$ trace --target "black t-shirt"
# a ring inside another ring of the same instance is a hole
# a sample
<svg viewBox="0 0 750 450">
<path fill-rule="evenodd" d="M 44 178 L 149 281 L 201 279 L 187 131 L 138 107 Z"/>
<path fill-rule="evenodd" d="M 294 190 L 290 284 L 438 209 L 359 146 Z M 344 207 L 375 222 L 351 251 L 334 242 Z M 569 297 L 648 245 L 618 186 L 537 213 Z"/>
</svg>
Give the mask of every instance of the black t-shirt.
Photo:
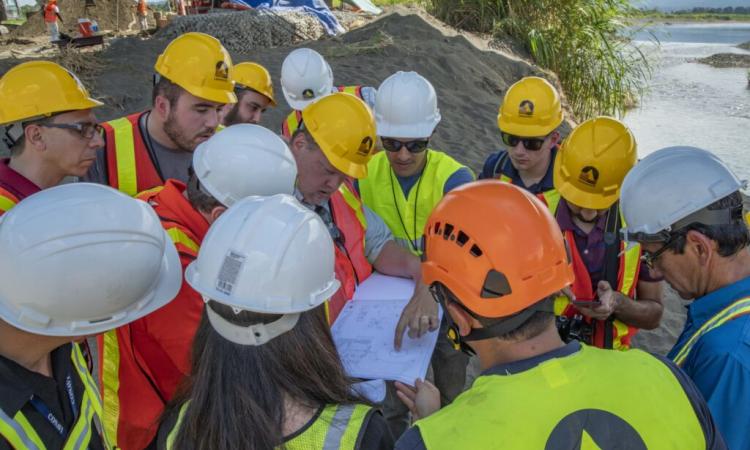
<svg viewBox="0 0 750 450">
<path fill-rule="evenodd" d="M 63 448 L 67 437 L 73 428 L 78 417 L 74 415 L 65 384 L 67 377 L 71 378 L 76 406 L 79 416 L 84 392 L 83 382 L 79 377 L 71 359 L 72 344 L 65 344 L 51 353 L 53 378 L 31 371 L 11 360 L 0 355 L 0 408 L 8 417 L 13 418 L 18 411 L 22 412 L 48 449 Z M 46 417 L 39 412 L 31 403 L 32 396 L 39 400 L 63 426 L 66 436 L 62 436 Z M 105 449 L 93 420 L 91 426 L 92 434 L 88 449 L 93 450 Z M 12 449 L 6 440 L 0 437 L 0 450 Z"/>
<path fill-rule="evenodd" d="M 380 411 L 376 409 L 372 409 L 365 418 L 359 438 L 359 443 L 355 450 L 392 450 L 394 447 L 394 440 L 386 421 Z M 168 435 L 174 427 L 178 416 L 179 409 L 175 409 L 160 425 L 158 435 L 146 450 L 166 449 L 166 441 Z M 286 443 L 305 432 L 318 419 L 324 408 L 321 406 L 307 424 L 291 435 L 285 437 Z"/>
</svg>

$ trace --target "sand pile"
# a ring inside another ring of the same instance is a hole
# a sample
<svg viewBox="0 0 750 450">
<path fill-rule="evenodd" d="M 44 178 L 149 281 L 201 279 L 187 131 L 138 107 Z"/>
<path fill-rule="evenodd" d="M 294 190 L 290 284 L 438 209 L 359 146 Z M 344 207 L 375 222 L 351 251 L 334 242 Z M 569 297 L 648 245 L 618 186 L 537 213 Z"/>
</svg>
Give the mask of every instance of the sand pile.
<svg viewBox="0 0 750 450">
<path fill-rule="evenodd" d="M 719 53 L 703 58 L 696 59 L 696 62 L 709 65 L 718 68 L 750 68 L 750 55 L 745 54 L 727 53 Z"/>
<path fill-rule="evenodd" d="M 60 30 L 65 33 L 71 34 L 76 31 L 78 18 L 89 18 L 98 22 L 100 30 L 117 30 L 119 24 L 119 31 L 125 31 L 136 28 L 134 7 L 135 2 L 131 0 L 95 0 L 95 7 L 86 7 L 86 0 L 58 0 L 58 7 L 65 22 L 60 26 Z M 29 16 L 27 22 L 13 32 L 13 36 L 32 36 L 46 34 L 46 29 L 41 11 Z"/>
<path fill-rule="evenodd" d="M 228 11 L 217 11 L 207 14 L 174 17 L 170 24 L 158 33 L 159 37 L 170 40 L 181 34 L 194 31 L 206 33 L 217 37 L 229 51 L 241 52 L 251 48 L 284 46 L 307 40 L 318 40 L 325 34 L 324 28 L 316 18 L 308 14 L 293 12 L 287 12 L 279 13 L 268 10 Z"/>
</svg>

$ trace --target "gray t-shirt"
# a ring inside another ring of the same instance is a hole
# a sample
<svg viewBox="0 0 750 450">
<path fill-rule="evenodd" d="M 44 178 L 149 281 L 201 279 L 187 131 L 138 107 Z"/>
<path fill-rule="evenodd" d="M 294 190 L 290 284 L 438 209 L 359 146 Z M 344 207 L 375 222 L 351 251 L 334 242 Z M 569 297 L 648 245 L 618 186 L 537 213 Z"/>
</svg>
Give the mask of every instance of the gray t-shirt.
<svg viewBox="0 0 750 450">
<path fill-rule="evenodd" d="M 363 209 L 367 225 L 365 240 L 365 255 L 370 263 L 373 264 L 388 241 L 393 240 L 393 236 L 390 230 L 383 220 L 373 211 L 364 204 Z M 331 218 L 329 202 L 325 202 L 319 206 L 326 210 L 328 214 L 323 215 L 319 214 L 324 221 L 333 219 Z M 316 205 L 309 204 L 303 201 L 303 196 L 299 191 L 295 189 L 295 197 L 305 206 L 314 211 Z M 326 223 L 331 232 L 330 223 Z"/>
<path fill-rule="evenodd" d="M 162 145 L 152 138 L 148 133 L 146 123 L 149 113 L 148 111 L 139 118 L 139 127 L 147 147 L 150 151 L 151 157 L 156 159 L 155 164 L 164 180 L 169 179 L 175 179 L 187 183 L 189 171 L 192 161 L 193 153 L 169 148 Z M 109 184 L 106 156 L 106 151 L 103 149 L 98 152 L 96 162 L 92 165 L 87 174 L 82 180 L 101 184 Z"/>
</svg>

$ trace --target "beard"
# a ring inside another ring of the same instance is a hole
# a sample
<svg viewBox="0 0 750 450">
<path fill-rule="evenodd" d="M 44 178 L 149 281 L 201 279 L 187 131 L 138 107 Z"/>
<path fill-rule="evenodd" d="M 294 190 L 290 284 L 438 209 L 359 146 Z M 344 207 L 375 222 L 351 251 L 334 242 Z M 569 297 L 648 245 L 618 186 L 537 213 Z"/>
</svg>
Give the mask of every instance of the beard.
<svg viewBox="0 0 750 450">
<path fill-rule="evenodd" d="M 202 130 L 191 137 L 182 129 L 179 126 L 173 112 L 170 112 L 164 124 L 164 132 L 176 145 L 178 150 L 186 152 L 193 152 L 197 146 L 195 136 L 197 136 L 213 130 L 207 129 Z"/>
<path fill-rule="evenodd" d="M 239 116 L 239 103 L 236 103 L 226 115 L 224 119 L 224 123 L 227 127 L 235 124 L 242 123 L 241 119 Z"/>
</svg>

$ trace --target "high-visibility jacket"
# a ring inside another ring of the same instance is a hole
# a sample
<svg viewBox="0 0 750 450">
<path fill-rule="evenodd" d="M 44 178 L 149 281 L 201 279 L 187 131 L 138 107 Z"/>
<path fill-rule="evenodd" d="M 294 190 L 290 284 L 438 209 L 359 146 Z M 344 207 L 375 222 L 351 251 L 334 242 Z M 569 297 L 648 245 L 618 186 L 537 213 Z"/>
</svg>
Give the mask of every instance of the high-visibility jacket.
<svg viewBox="0 0 750 450">
<path fill-rule="evenodd" d="M 694 332 L 674 357 L 674 362 L 681 367 L 685 362 L 691 351 L 702 336 L 711 331 L 732 320 L 745 315 L 750 314 L 750 297 L 738 299 L 706 321 L 701 327 Z"/>
<path fill-rule="evenodd" d="M 546 191 L 536 194 L 537 198 L 543 201 L 548 207 L 554 217 L 561 198 L 559 192 L 553 188 Z M 500 158 L 499 157 L 494 169 L 494 173 L 499 174 L 498 178 L 499 180 L 513 184 L 512 178 L 504 174 L 500 170 L 509 157 L 506 151 Z M 550 164 L 554 164 L 554 157 L 550 163 Z"/>
<path fill-rule="evenodd" d="M 368 164 L 368 177 L 359 181 L 359 189 L 362 201 L 385 221 L 398 243 L 416 255 L 422 255 L 421 242 L 425 225 L 431 212 L 444 195 L 445 184 L 454 173 L 465 167 L 443 152 L 427 149 L 426 163 L 420 178 L 405 197 L 385 152 L 377 153 Z"/>
<path fill-rule="evenodd" d="M 47 23 L 55 23 L 57 20 L 57 7 L 56 3 L 50 3 L 52 2 L 46 4 L 44 8 L 44 21 Z"/>
<path fill-rule="evenodd" d="M 342 235 L 342 242 L 335 242 L 335 271 L 336 277 L 341 283 L 341 287 L 326 304 L 326 309 L 329 321 L 332 325 L 347 301 L 351 300 L 357 286 L 371 275 L 372 267 L 365 254 L 365 240 L 367 225 L 362 203 L 351 181 L 346 180 L 331 197 L 329 203 L 333 220 Z"/>
<path fill-rule="evenodd" d="M 368 417 L 374 412 L 373 408 L 361 404 L 333 405 L 325 406 L 318 418 L 300 434 L 284 443 L 284 449 L 289 450 L 326 450 L 330 449 L 343 450 L 355 450 L 361 443 Z M 172 450 L 182 424 L 185 414 L 191 402 L 187 402 L 181 406 L 177 420 L 173 428 L 169 431 L 166 441 L 166 450 Z"/>
<path fill-rule="evenodd" d="M 426 447 L 430 449 L 483 448 L 534 449 L 571 448 L 594 449 L 626 448 L 631 449 L 706 449 L 706 437 L 695 409 L 680 382 L 665 363 L 642 351 L 616 352 L 581 345 L 581 349 L 571 355 L 547 360 L 532 368 L 515 374 L 493 374 L 480 376 L 470 389 L 454 400 L 452 404 L 416 423 Z"/>
<path fill-rule="evenodd" d="M 298 110 L 293 110 L 282 124 L 281 135 L 287 139 L 289 139 L 299 127 L 302 120 L 302 112 Z M 348 93 L 356 96 L 364 100 L 361 92 L 362 86 L 358 85 L 356 86 L 340 86 L 336 87 L 337 91 Z"/>
<path fill-rule="evenodd" d="M 105 130 L 106 154 L 108 182 L 110 186 L 130 196 L 134 196 L 138 193 L 165 184 L 153 162 L 148 148 L 141 133 L 139 124 L 140 118 L 144 113 L 137 113 L 128 116 L 110 121 L 102 124 Z"/>
<path fill-rule="evenodd" d="M 628 249 L 623 241 L 619 258 L 618 283 L 616 290 L 631 299 L 635 299 L 638 279 L 640 268 L 641 247 L 635 244 L 632 248 Z M 577 248 L 573 231 L 565 230 L 564 235 L 571 253 L 575 278 L 572 290 L 578 300 L 594 300 L 596 296 L 588 269 L 583 261 Z M 637 328 L 628 325 L 614 318 L 611 329 L 613 349 L 626 350 L 630 348 L 631 339 L 637 333 Z M 564 296 L 560 296 L 555 299 L 554 307 L 556 316 L 573 317 L 582 313 Z M 592 345 L 601 348 L 605 348 L 605 321 L 594 320 L 584 316 L 583 320 L 593 326 Z"/>
<path fill-rule="evenodd" d="M 82 398 L 77 399 L 79 415 L 75 423 L 69 432 L 63 450 L 87 450 L 92 439 L 101 439 L 106 449 L 113 448 L 109 445 L 106 435 L 100 436 L 99 431 L 102 414 L 102 404 L 95 381 L 88 370 L 86 361 L 78 345 L 72 343 L 71 358 L 76 374 L 83 383 L 84 391 Z M 13 417 L 9 416 L 0 408 L 0 436 L 14 448 L 21 450 L 44 450 L 48 448 L 20 409 Z"/>
<path fill-rule="evenodd" d="M 116 439 L 117 446 L 126 450 L 145 448 L 156 434 L 158 418 L 162 413 L 165 405 L 172 397 L 179 383 L 190 371 L 189 356 L 193 338 L 203 312 L 203 300 L 184 280 L 181 289 L 173 301 L 156 311 L 134 322 L 104 334 L 99 340 L 102 390 L 105 409 L 104 422 L 109 435 Z M 153 207 L 178 251 L 183 269 L 196 258 L 200 244 L 210 225 L 190 204 L 183 194 L 186 188 L 182 182 L 170 179 L 165 185 L 139 194 L 137 198 L 146 201 Z"/>
<path fill-rule="evenodd" d="M 0 160 L 0 216 L 15 206 L 20 200 L 40 191 L 39 187 L 9 167 L 9 159 L 5 159 Z"/>
</svg>

